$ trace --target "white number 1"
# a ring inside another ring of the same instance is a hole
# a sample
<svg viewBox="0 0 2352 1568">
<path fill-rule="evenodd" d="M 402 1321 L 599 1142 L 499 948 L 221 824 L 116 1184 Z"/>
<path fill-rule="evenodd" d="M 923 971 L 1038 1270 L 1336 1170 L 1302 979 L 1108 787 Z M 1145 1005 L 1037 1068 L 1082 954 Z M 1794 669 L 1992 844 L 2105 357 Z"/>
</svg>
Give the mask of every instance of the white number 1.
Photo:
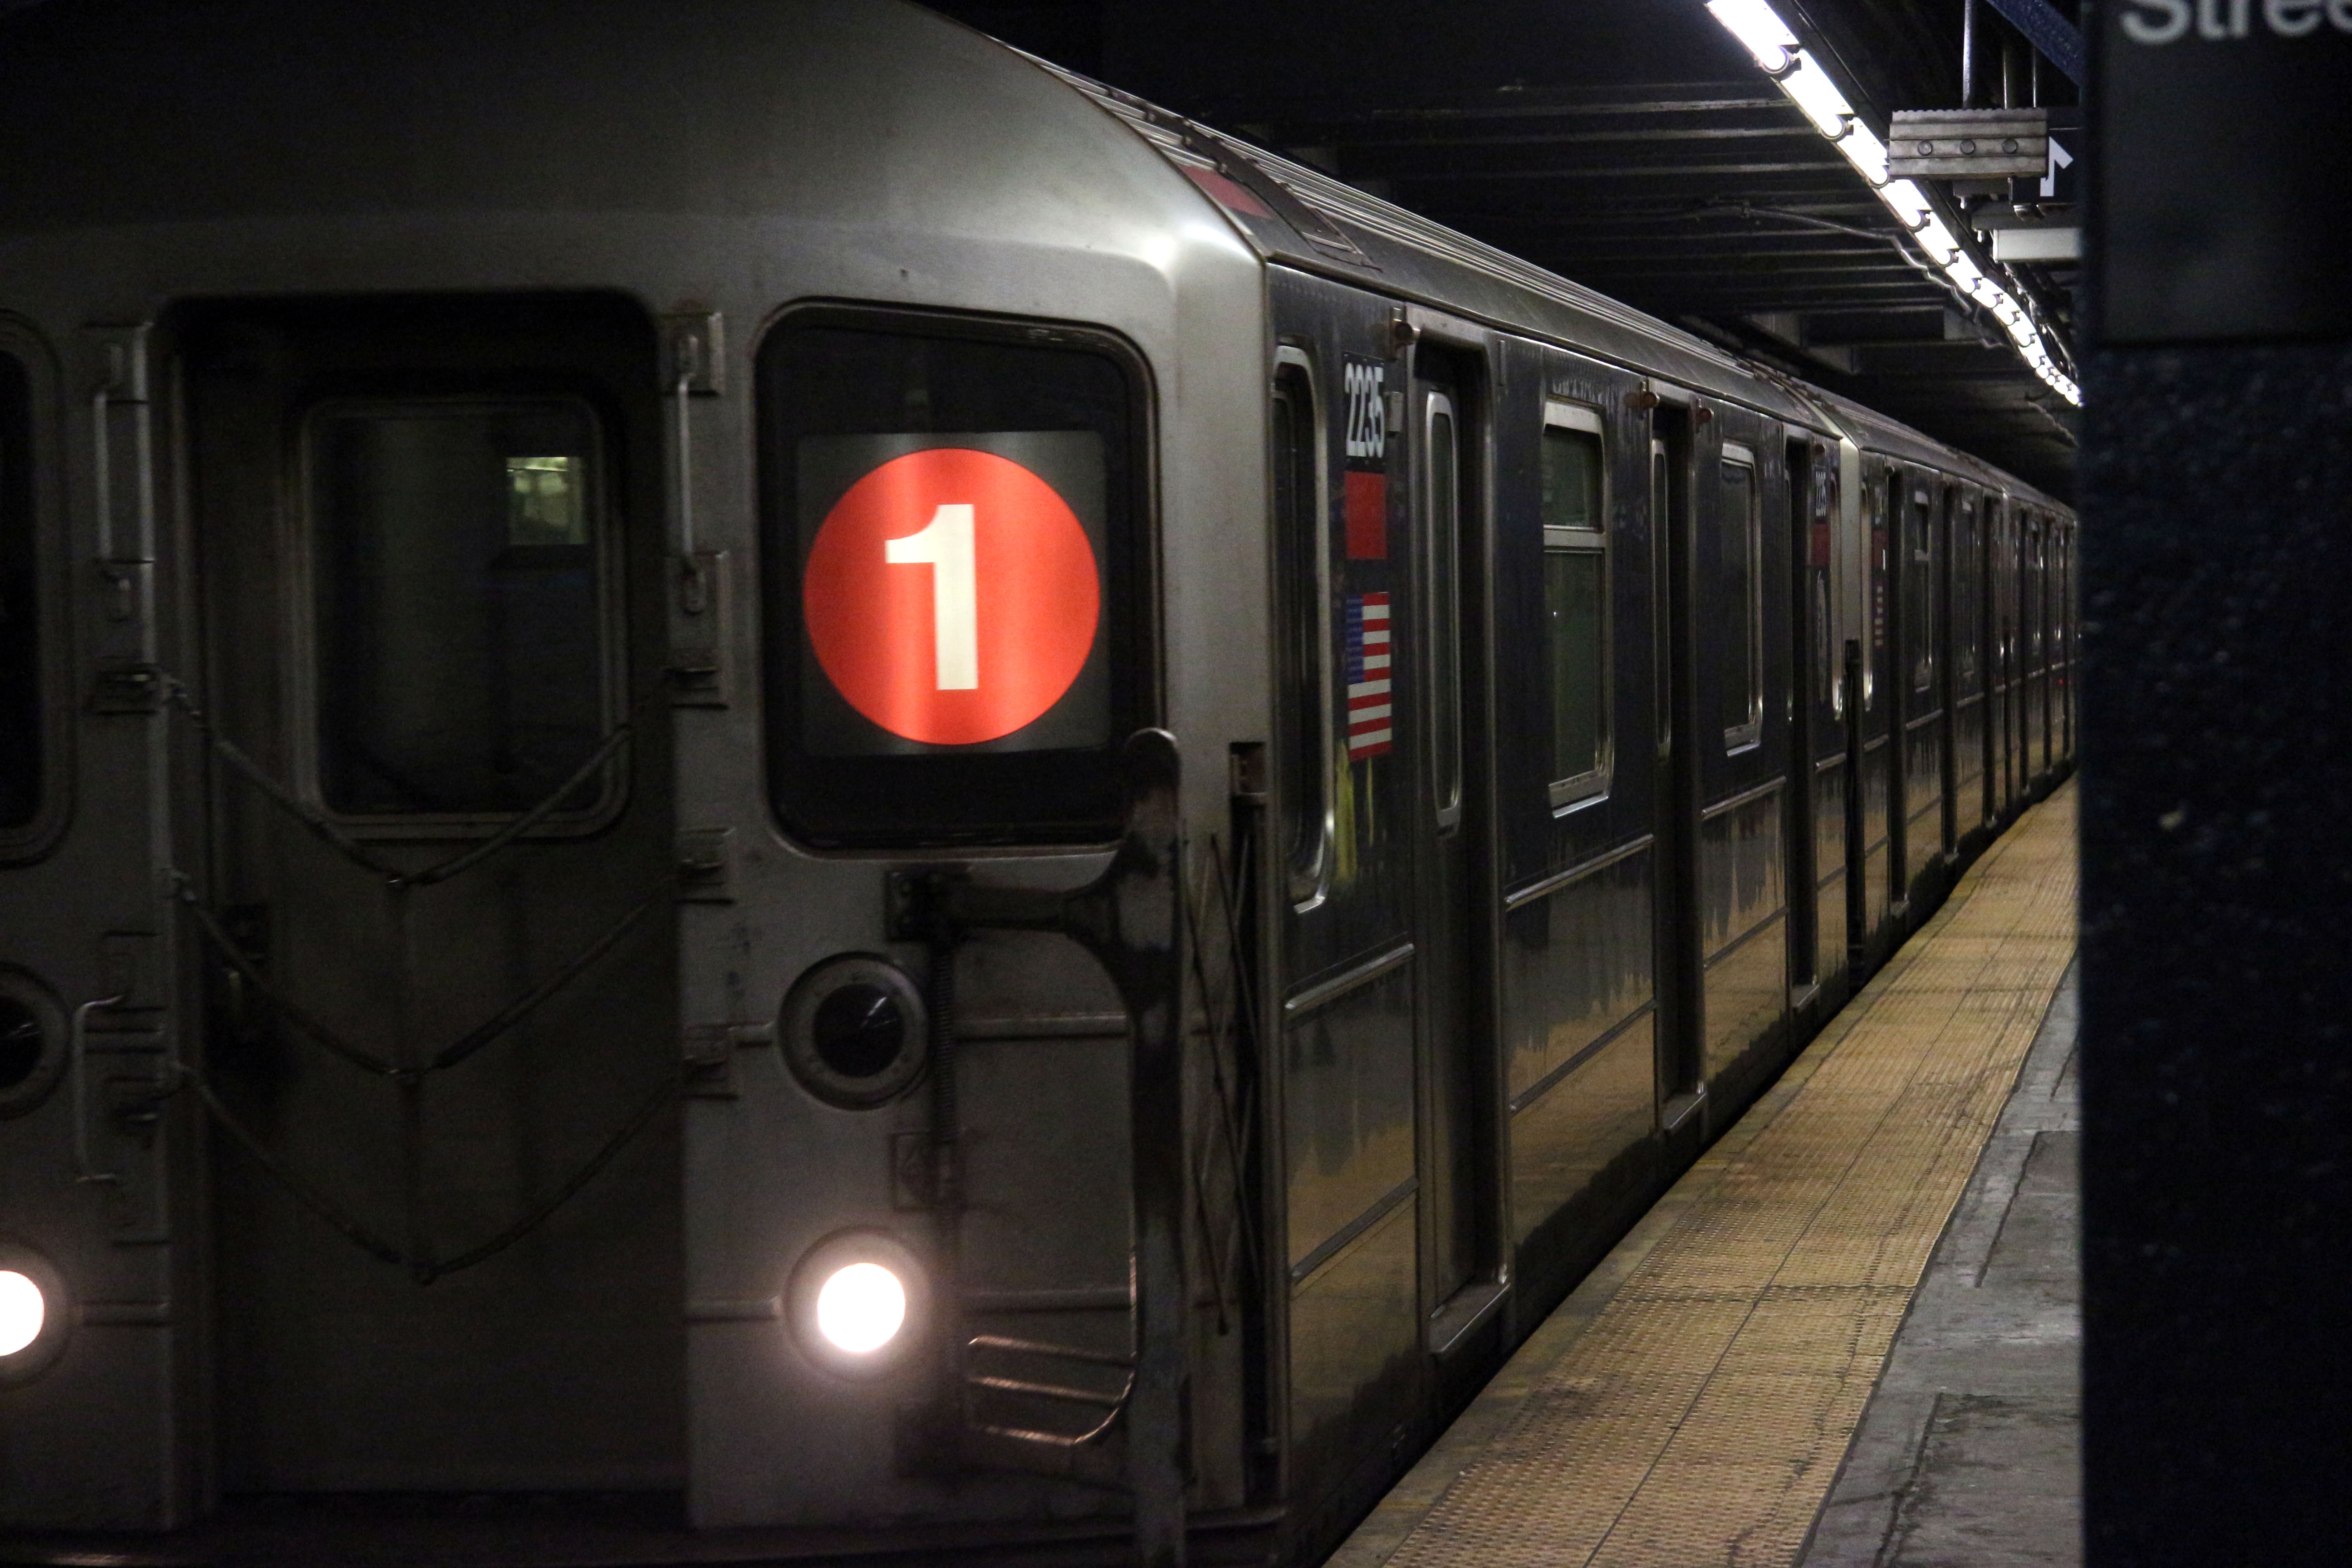
<svg viewBox="0 0 2352 1568">
<path fill-rule="evenodd" d="M 978 689 L 977 624 L 974 541 L 974 507 L 968 503 L 941 503 L 926 527 L 915 534 L 884 542 L 887 564 L 929 564 L 932 568 L 935 644 L 935 684 L 938 690 L 970 690 Z"/>
</svg>

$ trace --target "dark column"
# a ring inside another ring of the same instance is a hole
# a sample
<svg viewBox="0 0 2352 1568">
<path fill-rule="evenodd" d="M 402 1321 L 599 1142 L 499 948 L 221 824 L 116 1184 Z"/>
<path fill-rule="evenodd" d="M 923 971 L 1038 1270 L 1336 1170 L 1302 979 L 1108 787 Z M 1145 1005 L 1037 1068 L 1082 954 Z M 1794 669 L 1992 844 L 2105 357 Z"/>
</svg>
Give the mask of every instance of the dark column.
<svg viewBox="0 0 2352 1568">
<path fill-rule="evenodd" d="M 2081 479 L 2085 590 L 2083 1029 L 2086 1529 L 2093 1568 L 2342 1563 L 2344 1480 L 2352 1465 L 2352 273 L 2341 247 L 2352 129 L 2352 36 L 2330 26 L 2282 37 L 2261 5 L 2245 7 L 2250 32 L 2201 36 L 2194 19 L 2168 39 L 2162 5 L 2105 4 L 2094 80 L 2095 210 L 2092 263 L 2104 344 L 2085 364 L 2086 430 Z"/>
</svg>

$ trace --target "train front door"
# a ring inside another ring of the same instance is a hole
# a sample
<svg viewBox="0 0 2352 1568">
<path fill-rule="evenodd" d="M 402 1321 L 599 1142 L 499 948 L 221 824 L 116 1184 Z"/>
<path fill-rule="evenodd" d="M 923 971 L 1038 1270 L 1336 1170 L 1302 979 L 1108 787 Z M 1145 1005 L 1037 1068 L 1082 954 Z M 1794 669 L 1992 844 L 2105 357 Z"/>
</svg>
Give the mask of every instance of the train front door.
<svg viewBox="0 0 2352 1568">
<path fill-rule="evenodd" d="M 192 315 L 183 335 L 200 642 L 188 674 L 205 719 L 205 856 L 181 868 L 207 995 L 199 1080 L 213 1107 L 217 1474 L 224 1492 L 667 1490 L 684 1485 L 685 1436 L 671 788 L 661 689 L 661 460 L 651 323 L 614 302 L 223 307 Z"/>
<path fill-rule="evenodd" d="M 1490 1188 L 1494 1074 L 1485 912 L 1493 905 L 1485 759 L 1489 749 L 1486 716 L 1485 458 L 1479 416 L 1482 362 L 1477 354 L 1424 342 L 1415 349 L 1412 385 L 1414 661 L 1406 700 L 1418 699 L 1421 890 L 1417 941 L 1422 952 L 1421 1175 L 1424 1189 L 1423 1301 L 1431 1349 L 1443 1352 L 1467 1331 L 1493 1294 L 1490 1267 L 1496 1254 Z"/>
</svg>

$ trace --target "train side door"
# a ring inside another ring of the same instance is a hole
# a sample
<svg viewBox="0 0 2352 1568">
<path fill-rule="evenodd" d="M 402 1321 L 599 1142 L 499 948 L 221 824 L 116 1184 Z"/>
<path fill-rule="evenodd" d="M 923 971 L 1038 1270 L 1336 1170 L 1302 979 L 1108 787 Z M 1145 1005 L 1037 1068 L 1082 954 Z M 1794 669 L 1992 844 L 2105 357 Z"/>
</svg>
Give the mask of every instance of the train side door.
<svg viewBox="0 0 2352 1568">
<path fill-rule="evenodd" d="M 1654 907 L 1658 1085 L 1662 1129 L 1672 1134 L 1703 1101 L 1705 1026 L 1698 879 L 1700 725 L 1696 706 L 1697 648 L 1691 416 L 1688 408 L 1663 404 L 1653 413 L 1650 497 L 1658 738 Z"/>
<path fill-rule="evenodd" d="M 222 1123 L 214 1173 L 218 1461 L 223 1490 L 272 1492 L 635 1489 L 682 1486 L 686 1461 L 670 768 L 664 733 L 660 458 L 652 323 L 625 306 L 504 300 L 497 303 L 225 308 L 190 320 L 184 357 L 205 707 L 211 728 L 206 864 L 184 867 L 209 1003 L 200 1070 Z"/>
<path fill-rule="evenodd" d="M 1417 626 L 1412 640 L 1419 697 L 1421 837 L 1423 845 L 1421 906 L 1423 1182 L 1425 1189 L 1424 1310 L 1433 1314 L 1432 1347 L 1447 1344 L 1475 1313 L 1486 1292 L 1472 1290 L 1497 1254 L 1488 1193 L 1493 1107 L 1489 936 L 1482 930 L 1493 903 L 1487 769 L 1485 454 L 1483 359 L 1423 341 L 1414 351 L 1412 389 L 1413 569 Z"/>
<path fill-rule="evenodd" d="M 1948 858 L 1957 854 L 1958 840 L 1958 679 L 1960 652 L 1964 640 L 1959 623 L 1958 547 L 1962 543 L 1959 520 L 1963 503 L 1958 484 L 1944 485 L 1934 548 L 1935 567 L 1928 591 L 1934 601 L 1933 619 L 1936 629 L 1934 680 L 1935 700 L 1941 715 L 1937 729 L 1940 765 L 1939 791 L 1942 851 Z"/>
<path fill-rule="evenodd" d="M 1821 890 L 1824 865 L 1820 774 L 1815 760 L 1834 739 L 1835 721 L 1826 700 L 1835 659 L 1831 580 L 1835 479 L 1828 449 L 1810 439 L 1794 439 L 1787 447 L 1791 515 L 1790 764 L 1792 792 L 1785 820 L 1789 837 L 1790 981 L 1792 995 L 1806 999 L 1825 979 Z"/>
</svg>

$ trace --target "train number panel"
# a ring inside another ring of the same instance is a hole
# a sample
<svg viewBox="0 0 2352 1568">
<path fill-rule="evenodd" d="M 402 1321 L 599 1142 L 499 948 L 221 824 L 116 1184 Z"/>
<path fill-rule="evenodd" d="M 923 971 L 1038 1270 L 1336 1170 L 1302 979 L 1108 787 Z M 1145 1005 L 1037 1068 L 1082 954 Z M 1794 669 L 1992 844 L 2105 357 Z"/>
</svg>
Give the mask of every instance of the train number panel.
<svg viewBox="0 0 2352 1568">
<path fill-rule="evenodd" d="M 1034 468 L 997 451 L 940 445 L 889 457 L 866 469 L 827 510 L 809 548 L 803 582 L 803 624 L 823 677 L 858 715 L 899 741 L 936 746 L 965 746 L 1003 740 L 1040 721 L 1076 686 L 1098 647 L 1102 605 L 1100 556 L 1076 507 L 1037 468 L 1064 468 L 1064 484 L 1099 491 L 1099 465 L 1046 461 Z M 1020 439 L 1020 446 L 1067 444 L 1039 432 Z"/>
</svg>

